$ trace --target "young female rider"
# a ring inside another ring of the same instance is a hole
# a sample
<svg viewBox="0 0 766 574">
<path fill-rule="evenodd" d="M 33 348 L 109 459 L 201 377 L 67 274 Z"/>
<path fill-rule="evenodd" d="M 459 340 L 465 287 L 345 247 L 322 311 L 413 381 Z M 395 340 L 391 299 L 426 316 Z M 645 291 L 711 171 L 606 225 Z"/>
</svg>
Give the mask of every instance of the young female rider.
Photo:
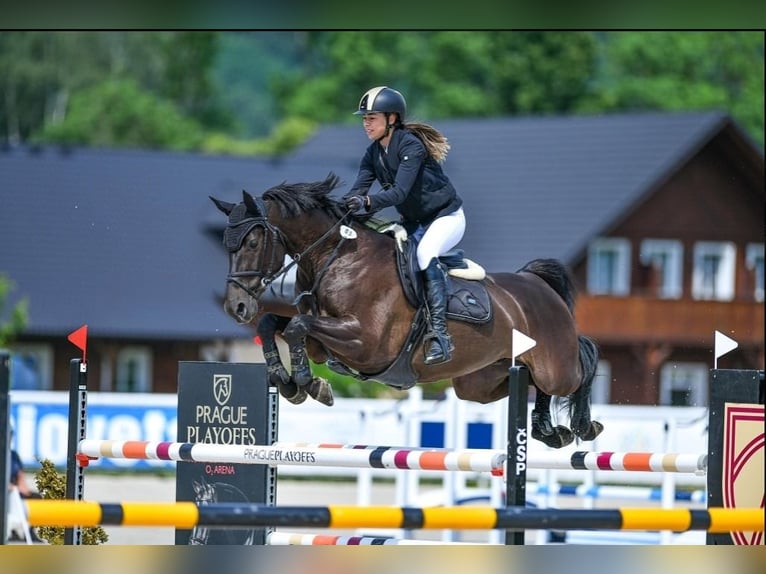
<svg viewBox="0 0 766 574">
<path fill-rule="evenodd" d="M 432 334 L 425 353 L 425 364 L 438 364 L 451 360 L 452 344 L 446 324 L 447 291 L 446 278 L 437 258 L 450 250 L 462 239 L 465 229 L 465 221 L 461 199 L 441 166 L 450 147 L 445 137 L 430 125 L 406 121 L 406 102 L 401 93 L 389 87 L 381 86 L 370 89 L 362 96 L 355 114 L 363 116 L 363 126 L 371 142 L 361 161 L 357 178 L 345 199 L 347 208 L 356 211 L 363 208 L 370 213 L 393 205 L 400 215 L 402 224 L 410 235 L 418 240 L 417 255 L 419 268 L 424 274 Z M 368 196 L 370 187 L 376 179 L 383 188 L 378 192 Z"/>
</svg>

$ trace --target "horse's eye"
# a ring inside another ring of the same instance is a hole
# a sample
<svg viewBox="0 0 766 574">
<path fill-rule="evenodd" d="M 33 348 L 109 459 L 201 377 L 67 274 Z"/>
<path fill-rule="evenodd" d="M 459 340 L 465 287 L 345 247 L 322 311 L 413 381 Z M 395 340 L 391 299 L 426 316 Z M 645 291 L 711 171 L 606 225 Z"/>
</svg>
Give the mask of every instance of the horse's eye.
<svg viewBox="0 0 766 574">
<path fill-rule="evenodd" d="M 248 240 L 248 248 L 251 249 L 255 249 L 258 247 L 258 243 L 257 240 L 253 239 L 252 238 L 249 242 Z"/>
</svg>

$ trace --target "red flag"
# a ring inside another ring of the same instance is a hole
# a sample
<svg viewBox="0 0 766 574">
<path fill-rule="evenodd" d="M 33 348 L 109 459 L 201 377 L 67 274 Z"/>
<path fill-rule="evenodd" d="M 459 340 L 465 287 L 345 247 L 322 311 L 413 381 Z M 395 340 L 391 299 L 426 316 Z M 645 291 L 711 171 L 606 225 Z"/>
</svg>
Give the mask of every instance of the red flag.
<svg viewBox="0 0 766 574">
<path fill-rule="evenodd" d="M 67 340 L 73 344 L 83 351 L 83 362 L 86 362 L 87 331 L 87 325 L 82 326 L 68 335 Z"/>
</svg>

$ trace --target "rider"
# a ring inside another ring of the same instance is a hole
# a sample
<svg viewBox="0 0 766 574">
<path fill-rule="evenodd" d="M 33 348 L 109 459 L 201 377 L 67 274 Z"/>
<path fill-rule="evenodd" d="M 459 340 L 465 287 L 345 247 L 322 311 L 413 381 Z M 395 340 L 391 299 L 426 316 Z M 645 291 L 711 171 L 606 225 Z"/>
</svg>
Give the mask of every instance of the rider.
<svg viewBox="0 0 766 574">
<path fill-rule="evenodd" d="M 363 208 L 370 213 L 394 205 L 408 234 L 418 239 L 417 254 L 418 264 L 425 280 L 432 333 L 425 355 L 425 363 L 429 365 L 450 361 L 453 347 L 446 325 L 447 291 L 446 278 L 437 257 L 445 254 L 462 239 L 465 229 L 465 219 L 461 199 L 440 165 L 444 160 L 450 147 L 445 136 L 430 125 L 414 122 L 406 122 L 406 102 L 401 92 L 386 86 L 369 89 L 362 97 L 354 114 L 363 116 L 363 127 L 372 143 L 368 146 L 361 162 L 357 178 L 345 199 L 347 208 L 356 211 Z M 377 179 L 383 190 L 368 196 L 370 187 Z"/>
</svg>

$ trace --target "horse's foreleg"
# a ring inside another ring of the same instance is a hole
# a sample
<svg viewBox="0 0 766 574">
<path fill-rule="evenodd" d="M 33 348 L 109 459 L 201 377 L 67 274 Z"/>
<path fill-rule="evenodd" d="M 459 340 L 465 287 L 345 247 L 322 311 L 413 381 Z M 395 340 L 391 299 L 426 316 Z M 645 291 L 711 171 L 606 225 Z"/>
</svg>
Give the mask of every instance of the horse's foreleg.
<svg viewBox="0 0 766 574">
<path fill-rule="evenodd" d="M 267 367 L 267 373 L 270 383 L 278 388 L 281 395 L 294 404 L 300 404 L 305 401 L 307 394 L 304 388 L 297 385 L 291 378 L 281 361 L 275 338 L 275 332 L 284 330 L 290 319 L 270 314 L 265 314 L 257 326 L 256 331 L 262 342 L 264 356 Z"/>
<path fill-rule="evenodd" d="M 302 390 L 319 402 L 329 406 L 335 404 L 331 386 L 325 379 L 318 377 L 313 377 L 306 348 L 306 335 L 308 331 L 307 325 L 299 319 L 306 316 L 298 315 L 289 321 L 282 334 L 289 347 L 291 363 L 292 381 Z"/>
<path fill-rule="evenodd" d="M 536 388 L 536 392 L 535 405 L 531 414 L 531 421 L 532 425 L 531 434 L 533 438 L 542 442 L 548 446 L 554 448 L 560 448 L 569 444 L 574 440 L 574 435 L 571 430 L 566 427 L 561 425 L 553 426 L 550 409 L 552 396 Z"/>
</svg>

